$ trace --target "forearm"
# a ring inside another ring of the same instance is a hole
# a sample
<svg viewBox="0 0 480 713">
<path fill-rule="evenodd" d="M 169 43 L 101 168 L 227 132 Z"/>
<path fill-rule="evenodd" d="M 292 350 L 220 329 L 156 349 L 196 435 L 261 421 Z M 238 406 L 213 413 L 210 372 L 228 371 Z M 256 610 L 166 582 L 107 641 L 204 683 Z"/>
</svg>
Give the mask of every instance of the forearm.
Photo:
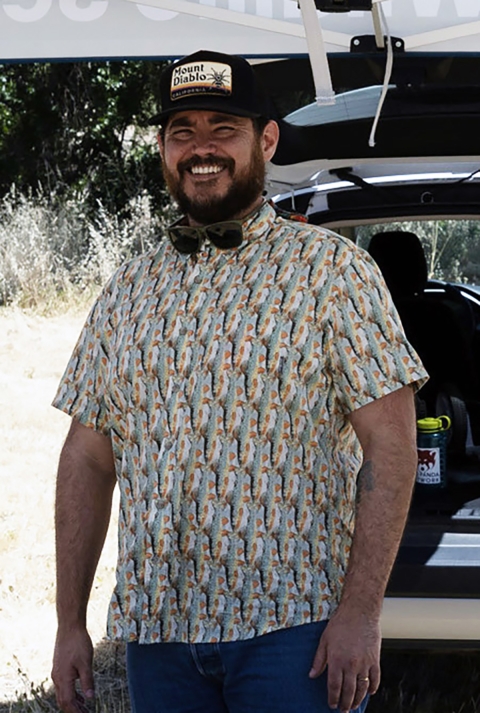
<svg viewBox="0 0 480 713">
<path fill-rule="evenodd" d="M 416 467 L 416 451 L 407 445 L 393 460 L 372 457 L 365 460 L 359 473 L 357 483 L 357 501 L 354 534 L 342 598 L 344 604 L 352 603 L 358 608 L 376 616 L 380 614 L 385 591 L 404 528 L 410 502 Z"/>
<path fill-rule="evenodd" d="M 354 534 L 342 599 L 342 604 L 353 604 L 359 609 L 374 615 L 380 615 L 384 594 L 406 522 L 415 476 L 417 460 L 415 437 L 413 398 L 410 403 L 409 394 L 405 391 L 403 401 L 407 408 L 400 411 L 404 415 L 396 424 L 394 419 L 386 419 L 385 431 L 364 441 L 364 460 L 357 479 L 357 490 Z"/>
<path fill-rule="evenodd" d="M 359 409 L 349 416 L 363 449 L 364 459 L 357 481 L 356 513 L 354 535 L 341 600 L 322 636 L 314 660 L 310 676 L 317 677 L 328 667 L 329 706 L 345 711 L 358 707 L 367 693 L 374 694 L 380 683 L 380 615 L 384 593 L 397 551 L 407 515 L 415 473 L 416 459 L 415 436 L 415 415 L 412 390 L 405 387 Z"/>
<path fill-rule="evenodd" d="M 89 452 L 79 448 L 77 435 L 79 426 L 74 426 L 67 439 L 60 458 L 57 482 L 55 521 L 56 529 L 57 587 L 57 612 L 59 627 L 67 629 L 85 625 L 88 600 L 96 568 L 104 542 L 110 517 L 112 496 L 115 483 L 113 468 L 92 456 Z"/>
</svg>

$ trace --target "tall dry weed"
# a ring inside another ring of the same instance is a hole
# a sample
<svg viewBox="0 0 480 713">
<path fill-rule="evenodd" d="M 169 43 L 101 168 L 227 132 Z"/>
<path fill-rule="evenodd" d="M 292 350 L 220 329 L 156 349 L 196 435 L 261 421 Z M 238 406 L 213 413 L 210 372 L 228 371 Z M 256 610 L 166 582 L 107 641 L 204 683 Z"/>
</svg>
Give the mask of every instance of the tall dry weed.
<svg viewBox="0 0 480 713">
<path fill-rule="evenodd" d="M 40 298 L 60 289 L 66 278 L 62 257 L 61 241 L 59 235 L 58 218 L 51 209 L 46 198 L 41 195 L 35 198 L 17 193 L 14 187 L 4 196 L 0 203 L 0 302 L 4 304 L 11 303 L 24 298 L 27 304 L 35 304 Z"/>
<path fill-rule="evenodd" d="M 95 214 L 88 210 L 85 197 L 80 195 L 74 199 L 62 199 L 39 192 L 35 196 L 20 194 L 13 186 L 0 202 L 0 304 L 11 304 L 48 311 L 59 302 L 68 303 L 80 295 L 103 284 L 115 269 L 124 261 L 156 244 L 164 226 L 173 217 L 173 210 L 168 208 L 161 213 L 155 212 L 150 195 L 143 193 L 132 199 L 121 216 L 110 214 L 99 201 Z"/>
<path fill-rule="evenodd" d="M 100 202 L 97 212 L 92 221 L 87 223 L 88 241 L 88 247 L 79 266 L 78 276 L 83 284 L 104 284 L 116 268 L 123 262 L 153 247 L 158 243 L 158 239 L 168 215 L 159 217 L 153 213 L 151 197 L 144 192 L 128 203 L 128 218 L 110 214 Z"/>
</svg>

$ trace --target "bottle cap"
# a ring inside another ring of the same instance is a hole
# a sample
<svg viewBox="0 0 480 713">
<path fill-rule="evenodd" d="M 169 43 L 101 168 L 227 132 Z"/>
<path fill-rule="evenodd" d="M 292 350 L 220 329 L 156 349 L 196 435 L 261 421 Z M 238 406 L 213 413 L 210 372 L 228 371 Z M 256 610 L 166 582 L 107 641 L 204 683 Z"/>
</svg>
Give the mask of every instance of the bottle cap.
<svg viewBox="0 0 480 713">
<path fill-rule="evenodd" d="M 419 431 L 424 432 L 436 432 L 446 430 L 450 428 L 451 424 L 451 420 L 447 415 L 443 415 L 435 418 L 433 417 L 428 417 L 417 420 L 417 427 Z"/>
</svg>

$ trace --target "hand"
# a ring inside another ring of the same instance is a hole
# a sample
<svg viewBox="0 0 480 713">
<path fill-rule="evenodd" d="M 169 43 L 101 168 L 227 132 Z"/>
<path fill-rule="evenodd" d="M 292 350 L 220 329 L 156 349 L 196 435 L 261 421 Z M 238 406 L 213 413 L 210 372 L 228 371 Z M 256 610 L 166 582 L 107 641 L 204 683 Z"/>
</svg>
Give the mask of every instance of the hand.
<svg viewBox="0 0 480 713">
<path fill-rule="evenodd" d="M 371 618 L 360 612 L 344 609 L 340 605 L 323 632 L 310 673 L 311 678 L 319 677 L 328 666 L 328 704 L 333 709 L 339 708 L 344 713 L 357 708 L 368 694 L 373 694 L 377 691 L 380 681 L 380 652 L 381 636 L 378 618 Z"/>
<path fill-rule="evenodd" d="M 93 648 L 91 640 L 85 628 L 64 632 L 58 631 L 55 647 L 52 674 L 58 705 L 64 713 L 89 713 L 85 701 L 94 699 L 94 688 L 92 664 L 93 658 Z M 75 685 L 78 678 L 83 695 L 77 692 Z"/>
</svg>

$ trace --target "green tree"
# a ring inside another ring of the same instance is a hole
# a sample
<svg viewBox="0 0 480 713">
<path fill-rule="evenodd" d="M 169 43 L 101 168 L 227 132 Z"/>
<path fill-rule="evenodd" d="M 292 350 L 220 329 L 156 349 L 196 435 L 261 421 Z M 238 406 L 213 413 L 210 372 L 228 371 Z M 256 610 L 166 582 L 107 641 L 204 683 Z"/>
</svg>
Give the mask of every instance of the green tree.
<svg viewBox="0 0 480 713">
<path fill-rule="evenodd" d="M 4 65 L 0 74 L 0 190 L 4 195 L 13 183 L 23 193 L 40 190 L 63 197 L 82 193 L 94 209 L 99 199 L 108 211 L 122 211 L 131 199 L 145 190 L 153 196 L 160 209 L 166 200 L 158 163 L 154 129 L 148 126 L 148 118 L 156 112 L 159 78 L 164 63 L 149 61 L 119 61 Z"/>
</svg>

